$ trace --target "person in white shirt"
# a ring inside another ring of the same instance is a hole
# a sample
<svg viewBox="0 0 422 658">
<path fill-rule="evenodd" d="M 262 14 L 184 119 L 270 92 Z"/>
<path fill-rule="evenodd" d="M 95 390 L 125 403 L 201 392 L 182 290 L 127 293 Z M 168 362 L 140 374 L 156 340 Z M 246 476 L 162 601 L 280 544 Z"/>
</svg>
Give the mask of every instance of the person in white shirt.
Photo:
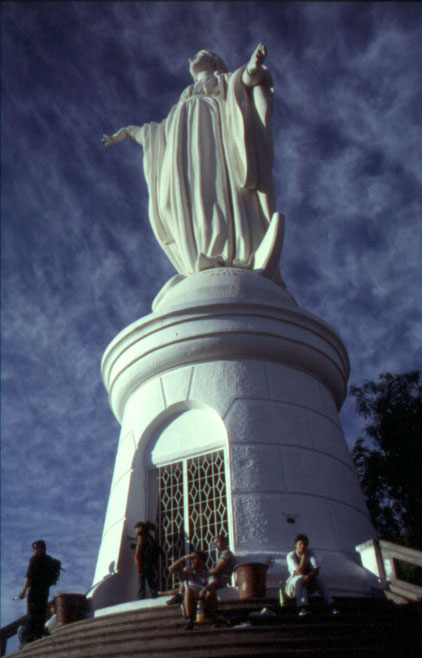
<svg viewBox="0 0 422 658">
<path fill-rule="evenodd" d="M 285 587 L 286 594 L 292 598 L 296 598 L 296 604 L 299 610 L 299 616 L 305 616 L 311 614 L 308 608 L 308 593 L 319 592 L 328 606 L 332 615 L 338 615 L 339 611 L 334 606 L 333 600 L 323 581 L 319 575 L 320 567 L 319 567 L 314 553 L 309 547 L 309 541 L 307 535 L 300 534 L 295 537 L 294 543 L 296 549 L 288 554 L 286 560 L 288 569 L 290 574 Z"/>
<path fill-rule="evenodd" d="M 49 635 L 56 630 L 58 625 L 56 608 L 55 599 L 53 598 L 48 605 L 51 615 L 47 620 L 44 627 L 44 634 Z"/>
</svg>

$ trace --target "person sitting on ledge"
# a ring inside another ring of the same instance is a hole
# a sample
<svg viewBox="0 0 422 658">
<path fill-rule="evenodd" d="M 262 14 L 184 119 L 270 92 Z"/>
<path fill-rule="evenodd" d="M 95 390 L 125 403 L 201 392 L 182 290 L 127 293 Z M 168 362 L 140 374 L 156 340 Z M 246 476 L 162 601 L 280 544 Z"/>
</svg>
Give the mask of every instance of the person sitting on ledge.
<svg viewBox="0 0 422 658">
<path fill-rule="evenodd" d="M 292 598 L 296 598 L 296 603 L 301 617 L 311 614 L 308 608 L 308 593 L 319 592 L 328 606 L 332 615 L 338 615 L 339 611 L 334 607 L 334 603 L 332 598 L 319 574 L 320 569 L 313 551 L 308 548 L 309 542 L 308 537 L 302 533 L 296 536 L 294 541 L 295 549 L 286 556 L 287 566 L 290 574 L 285 586 L 285 590 L 287 595 Z"/>
<path fill-rule="evenodd" d="M 218 553 L 216 564 L 209 571 L 210 576 L 208 584 L 208 599 L 212 601 L 212 597 L 211 592 L 229 585 L 235 567 L 236 559 L 234 555 L 228 547 L 228 540 L 226 536 L 222 534 L 214 537 L 213 542 L 217 549 Z M 180 588 L 176 591 L 172 591 L 173 596 L 165 603 L 168 605 L 182 603 L 184 594 L 184 585 L 182 581 Z"/>
<path fill-rule="evenodd" d="M 226 536 L 221 534 L 214 537 L 213 541 L 218 551 L 217 562 L 210 570 L 211 577 L 209 581 L 210 586 L 209 591 L 216 590 L 228 586 L 230 583 L 236 562 L 236 559 L 234 555 L 228 547 L 228 540 Z"/>
<path fill-rule="evenodd" d="M 202 600 L 205 609 L 205 613 L 215 609 L 216 605 L 213 600 L 215 597 L 215 587 L 210 590 L 209 579 L 210 575 L 206 568 L 206 554 L 202 551 L 195 551 L 180 558 L 170 565 L 169 569 L 172 574 L 178 575 L 184 584 L 183 609 L 188 622 L 185 629 L 191 630 L 194 624 L 197 605 Z M 182 568 L 182 564 L 187 560 L 190 560 L 190 566 L 186 566 Z"/>
<path fill-rule="evenodd" d="M 48 617 L 44 627 L 44 635 L 48 636 L 49 635 L 56 630 L 58 625 L 56 604 L 55 597 L 48 603 L 48 607 L 50 615 Z"/>
</svg>

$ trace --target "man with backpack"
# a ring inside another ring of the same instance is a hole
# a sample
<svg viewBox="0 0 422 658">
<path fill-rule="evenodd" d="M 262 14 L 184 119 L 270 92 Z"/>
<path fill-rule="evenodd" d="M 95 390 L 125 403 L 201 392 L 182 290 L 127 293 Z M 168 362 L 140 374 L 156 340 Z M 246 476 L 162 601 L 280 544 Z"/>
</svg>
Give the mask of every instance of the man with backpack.
<svg viewBox="0 0 422 658">
<path fill-rule="evenodd" d="M 135 561 L 139 576 L 139 581 L 138 598 L 142 599 L 146 598 L 146 584 L 148 583 L 151 598 L 156 598 L 158 594 L 158 568 L 160 556 L 162 551 L 156 539 L 150 535 L 150 531 L 155 530 L 155 526 L 148 521 L 144 522 L 139 521 L 134 526 L 136 531 L 137 539 L 137 544 L 135 552 Z"/>
<path fill-rule="evenodd" d="M 22 645 L 29 643 L 42 637 L 44 633 L 44 627 L 47 615 L 47 611 L 49 592 L 49 587 L 57 582 L 60 572 L 60 562 L 54 559 L 46 553 L 46 544 L 44 540 L 37 540 L 32 543 L 33 556 L 29 560 L 24 586 L 18 597 L 23 599 L 28 591 L 27 602 L 27 615 L 23 629 L 19 636 Z"/>
</svg>

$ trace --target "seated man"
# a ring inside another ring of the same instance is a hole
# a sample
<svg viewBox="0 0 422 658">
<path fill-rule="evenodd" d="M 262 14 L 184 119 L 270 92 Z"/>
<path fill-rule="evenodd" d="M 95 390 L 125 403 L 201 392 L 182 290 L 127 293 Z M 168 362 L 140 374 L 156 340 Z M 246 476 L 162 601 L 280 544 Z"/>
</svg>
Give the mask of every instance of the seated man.
<svg viewBox="0 0 422 658">
<path fill-rule="evenodd" d="M 320 568 L 317 563 L 315 556 L 312 550 L 308 548 L 309 542 L 307 536 L 303 534 L 298 534 L 294 540 L 295 550 L 289 553 L 286 558 L 288 570 L 290 574 L 285 586 L 286 594 L 290 597 L 296 597 L 296 604 L 299 609 L 299 616 L 305 616 L 311 614 L 308 608 L 308 593 L 319 592 L 330 609 L 331 614 L 336 615 L 340 612 L 335 609 L 332 598 L 319 575 Z"/>
<path fill-rule="evenodd" d="M 44 627 L 44 634 L 49 635 L 57 629 L 58 622 L 57 619 L 57 613 L 55 599 L 53 598 L 48 605 L 50 615 L 47 620 Z"/>
<path fill-rule="evenodd" d="M 188 620 L 185 630 L 191 630 L 194 623 L 198 601 L 202 600 L 206 606 L 206 612 L 210 600 L 210 596 L 206 596 L 208 588 L 209 573 L 205 567 L 206 555 L 201 551 L 196 551 L 176 560 L 169 568 L 170 572 L 180 577 L 184 584 L 184 589 L 183 606 L 185 615 Z M 190 560 L 190 566 L 181 567 L 186 560 Z"/>
<path fill-rule="evenodd" d="M 217 562 L 214 567 L 210 571 L 213 577 L 210 579 L 210 583 L 216 589 L 228 586 L 230 584 L 236 561 L 235 557 L 228 547 L 228 538 L 224 535 L 217 535 L 213 540 L 218 552 Z"/>
<path fill-rule="evenodd" d="M 218 535 L 212 540 L 218 551 L 217 561 L 215 565 L 209 572 L 212 576 L 209 580 L 209 585 L 207 589 L 210 593 L 207 598 L 211 601 L 215 590 L 228 586 L 230 583 L 236 561 L 235 557 L 228 547 L 228 538 L 224 535 Z M 178 591 L 171 591 L 174 595 L 166 603 L 169 605 L 181 603 L 183 599 L 184 587 L 183 582 Z"/>
</svg>

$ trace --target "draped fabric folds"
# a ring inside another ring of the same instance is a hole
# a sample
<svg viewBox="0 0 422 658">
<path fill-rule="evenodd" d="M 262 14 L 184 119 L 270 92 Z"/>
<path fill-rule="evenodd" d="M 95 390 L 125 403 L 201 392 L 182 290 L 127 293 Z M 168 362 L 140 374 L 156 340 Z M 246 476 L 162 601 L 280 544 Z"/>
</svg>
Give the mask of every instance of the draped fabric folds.
<svg viewBox="0 0 422 658">
<path fill-rule="evenodd" d="M 149 216 L 157 240 L 178 271 L 185 275 L 208 268 L 223 265 L 253 268 L 254 255 L 265 234 L 274 211 L 272 180 L 272 137 L 271 133 L 272 83 L 270 75 L 265 67 L 259 85 L 247 88 L 242 81 L 244 67 L 231 74 L 216 72 L 208 79 L 189 86 L 166 118 L 160 124 L 152 122 L 136 129 L 132 136 L 142 144 L 144 151 L 144 170 L 149 192 Z"/>
</svg>

